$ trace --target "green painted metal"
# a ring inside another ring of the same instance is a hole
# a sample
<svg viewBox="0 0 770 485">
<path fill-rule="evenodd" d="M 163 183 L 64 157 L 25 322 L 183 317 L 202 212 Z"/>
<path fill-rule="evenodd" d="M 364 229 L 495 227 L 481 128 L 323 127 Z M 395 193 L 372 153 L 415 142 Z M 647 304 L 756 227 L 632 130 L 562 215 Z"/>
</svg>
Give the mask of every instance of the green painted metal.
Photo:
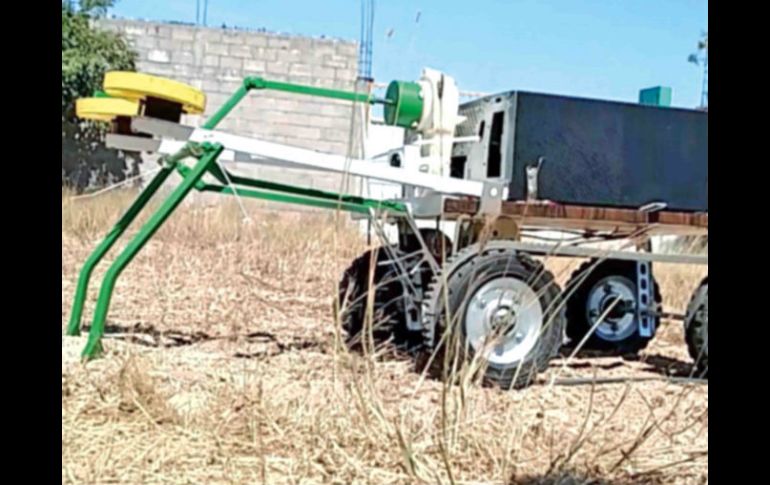
<svg viewBox="0 0 770 485">
<path fill-rule="evenodd" d="M 205 143 L 200 146 L 204 153 L 182 181 L 150 218 L 115 260 L 106 273 L 101 286 L 87 344 L 82 354 L 83 358 L 90 359 L 98 355 L 101 351 L 101 339 L 103 335 L 106 318 L 113 290 L 118 277 L 123 270 L 161 226 L 211 166 L 224 149 L 222 145 L 217 144 L 213 145 Z"/>
<path fill-rule="evenodd" d="M 348 212 L 353 212 L 363 214 L 369 214 L 370 209 L 398 214 L 406 212 L 405 211 L 396 209 L 385 201 L 381 201 L 366 199 L 361 202 L 355 202 L 343 200 L 320 199 L 306 196 L 288 194 L 280 192 L 275 192 L 216 185 L 207 185 L 201 190 L 226 194 L 232 194 L 276 202 L 298 204 L 313 207 L 328 209 L 342 210 Z"/>
<path fill-rule="evenodd" d="M 248 77 L 243 83 L 250 89 L 270 89 L 298 94 L 357 102 L 373 103 L 389 105 L 393 101 L 386 99 L 376 98 L 369 94 L 352 92 L 343 90 L 330 89 L 284 82 L 273 81 L 260 77 Z"/>
<path fill-rule="evenodd" d="M 94 269 L 124 232 L 174 169 L 182 176 L 182 181 L 164 201 L 119 255 L 107 271 L 101 285 L 87 343 L 81 355 L 87 360 L 96 356 L 102 351 L 101 341 L 112 295 L 118 276 L 173 212 L 192 189 L 223 193 L 289 203 L 368 214 L 372 210 L 394 214 L 407 213 L 407 207 L 400 202 L 375 200 L 355 196 L 299 187 L 233 175 L 218 166 L 216 160 L 224 149 L 221 145 L 201 144 L 189 142 L 177 153 L 161 159 L 162 169 L 152 180 L 89 257 L 80 273 L 67 330 L 67 335 L 78 335 L 89 282 Z M 379 99 L 367 94 L 266 80 L 258 77 L 248 77 L 233 95 L 202 126 L 206 129 L 214 129 L 243 99 L 251 89 L 271 89 L 299 94 L 351 101 L 384 104 L 387 111 L 395 107 L 394 123 L 406 124 L 418 119 L 423 105 L 415 100 L 419 94 L 410 83 L 403 83 L 396 96 Z M 201 178 L 208 172 L 224 185 L 206 184 Z M 181 162 L 191 156 L 198 160 L 193 167 L 187 167 Z M 252 188 L 231 187 L 230 183 Z"/>
<path fill-rule="evenodd" d="M 257 198 L 282 202 L 288 202 L 317 207 L 346 210 L 354 212 L 367 213 L 369 208 L 388 211 L 393 214 L 406 213 L 407 209 L 403 203 L 392 201 L 370 199 L 358 196 L 305 188 L 273 182 L 239 176 L 222 169 L 215 165 L 209 171 L 222 185 L 207 184 L 199 180 L 195 188 L 199 190 L 241 195 L 242 188 L 236 187 L 235 191 L 222 189 L 229 188 L 229 184 L 265 189 L 270 192 L 252 192 L 246 195 Z M 179 165 L 177 169 L 183 177 L 188 175 L 191 169 L 183 165 Z M 291 199 L 277 197 L 276 194 L 288 194 L 298 197 Z"/>
<path fill-rule="evenodd" d="M 246 95 L 250 89 L 248 81 L 248 78 L 239 88 L 225 103 L 219 110 L 206 121 L 202 127 L 206 129 L 214 129 L 235 107 Z"/>
<path fill-rule="evenodd" d="M 75 336 L 80 334 L 80 324 L 90 278 L 94 269 L 101 260 L 145 206 L 150 199 L 171 173 L 173 168 L 168 166 L 163 168 L 154 177 L 118 221 L 103 240 L 92 253 L 86 261 L 80 273 L 75 294 L 69 322 L 67 329 L 67 335 Z"/>
<path fill-rule="evenodd" d="M 670 87 L 658 86 L 641 90 L 639 94 L 639 103 L 646 105 L 666 107 L 671 107 L 672 91 Z"/>
<path fill-rule="evenodd" d="M 357 196 L 324 191 L 316 189 L 310 189 L 282 184 L 266 181 L 253 179 L 237 176 L 230 176 L 230 180 L 235 184 L 264 189 L 276 192 L 282 192 L 297 195 L 311 199 L 321 199 L 334 202 L 340 202 L 361 205 L 376 208 L 384 208 L 396 212 L 406 212 L 406 206 L 399 202 L 370 199 Z"/>
<path fill-rule="evenodd" d="M 384 107 L 384 115 L 385 121 L 388 125 L 397 126 L 405 128 L 414 128 L 421 118 L 424 107 L 423 96 L 421 92 L 421 87 L 418 83 L 410 82 L 394 81 L 389 84 L 386 94 L 386 98 L 391 102 Z"/>
</svg>

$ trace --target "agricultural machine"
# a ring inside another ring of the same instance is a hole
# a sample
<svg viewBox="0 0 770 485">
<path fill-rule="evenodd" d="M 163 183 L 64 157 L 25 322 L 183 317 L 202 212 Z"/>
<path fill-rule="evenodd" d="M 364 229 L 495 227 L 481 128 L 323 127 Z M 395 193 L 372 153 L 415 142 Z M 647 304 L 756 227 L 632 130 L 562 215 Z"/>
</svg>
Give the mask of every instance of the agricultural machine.
<svg viewBox="0 0 770 485">
<path fill-rule="evenodd" d="M 583 99 L 513 91 L 462 103 L 453 78 L 426 68 L 417 82 L 392 81 L 381 98 L 368 91 L 344 91 L 251 77 L 199 128 L 180 124 L 182 114 L 203 114 L 206 96 L 195 88 L 167 79 L 137 73 L 107 72 L 101 93 L 76 103 L 80 118 L 109 122 L 112 128 L 105 141 L 111 148 L 160 154 L 160 169 L 85 263 L 79 278 L 67 334 L 78 335 L 90 274 L 162 184 L 176 171 L 182 179 L 117 257 L 104 275 L 83 358 L 98 355 L 115 281 L 123 270 L 192 189 L 351 212 L 354 218 L 365 219 L 383 244 L 357 258 L 342 275 L 336 309 L 350 344 L 368 334 L 407 349 L 483 361 L 486 380 L 506 388 L 527 386 L 565 344 L 626 353 L 640 352 L 654 336 L 663 313 L 660 292 L 653 273 L 653 262 L 708 265 L 708 256 L 654 252 L 649 238 L 659 235 L 708 236 L 707 112 Z M 381 105 L 385 124 L 405 129 L 404 145 L 369 159 L 334 155 L 222 132 L 215 128 L 246 95 L 265 89 L 352 102 L 359 106 Z M 339 173 L 401 185 L 401 197 L 385 200 L 312 189 L 239 175 L 226 166 L 233 161 Z M 708 280 L 694 284 L 691 304 L 682 318 L 688 350 L 702 376 L 708 371 Z M 558 257 L 586 259 L 562 289 L 541 260 Z M 537 238 L 549 230 L 571 235 L 556 242 Z M 388 239 L 385 228 L 397 227 L 397 243 Z M 448 335 L 455 335 L 459 345 L 449 345 Z M 594 243 L 620 243 L 612 249 Z"/>
</svg>

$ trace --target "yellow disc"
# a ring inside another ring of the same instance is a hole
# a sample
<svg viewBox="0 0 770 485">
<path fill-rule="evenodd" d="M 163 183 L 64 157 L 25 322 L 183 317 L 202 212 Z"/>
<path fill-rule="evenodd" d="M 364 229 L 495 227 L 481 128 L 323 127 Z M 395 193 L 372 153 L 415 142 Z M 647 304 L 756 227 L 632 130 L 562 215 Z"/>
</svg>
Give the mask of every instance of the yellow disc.
<svg viewBox="0 0 770 485">
<path fill-rule="evenodd" d="M 84 98 L 76 100 L 76 114 L 79 118 L 100 121 L 110 121 L 119 116 L 136 116 L 139 112 L 139 101 L 117 98 L 98 97 L 94 98 Z"/>
<path fill-rule="evenodd" d="M 140 73 L 130 72 L 114 71 L 106 73 L 103 86 L 105 92 L 110 96 L 134 100 L 142 100 L 148 97 L 158 98 L 182 104 L 184 112 L 192 114 L 202 114 L 205 108 L 206 98 L 203 92 L 188 85 L 172 80 Z"/>
</svg>

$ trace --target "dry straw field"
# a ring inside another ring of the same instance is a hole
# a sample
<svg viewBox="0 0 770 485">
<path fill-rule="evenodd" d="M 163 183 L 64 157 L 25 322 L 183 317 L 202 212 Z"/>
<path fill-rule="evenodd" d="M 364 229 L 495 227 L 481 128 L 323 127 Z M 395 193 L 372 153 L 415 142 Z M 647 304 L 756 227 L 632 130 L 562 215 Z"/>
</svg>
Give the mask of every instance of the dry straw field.
<svg viewBox="0 0 770 485">
<path fill-rule="evenodd" d="M 62 337 L 62 483 L 181 484 L 316 484 L 320 483 L 449 484 L 693 484 L 708 483 L 708 385 L 656 380 L 566 386 L 548 384 L 551 378 L 687 375 L 691 368 L 679 322 L 665 322 L 651 346 L 635 362 L 617 357 L 556 359 L 542 382 L 521 391 L 506 392 L 464 380 L 446 385 L 417 371 L 412 360 L 385 349 L 372 353 L 350 352 L 340 344 L 331 306 L 338 279 L 345 266 L 365 249 L 365 242 L 343 216 L 339 222 L 332 213 L 277 213 L 252 204 L 247 207 L 254 220 L 243 224 L 238 207 L 231 201 L 213 206 L 184 205 L 123 273 L 112 302 L 104 358 L 83 365 L 78 360 L 84 337 Z M 62 195 L 62 332 L 66 324 L 78 271 L 89 252 L 135 195 L 127 191 L 78 200 Z M 661 265 L 656 268 L 666 311 L 681 312 L 706 269 Z M 579 262 L 547 261 L 562 284 Z M 104 265 L 94 275 L 86 314 L 90 317 Z"/>
</svg>

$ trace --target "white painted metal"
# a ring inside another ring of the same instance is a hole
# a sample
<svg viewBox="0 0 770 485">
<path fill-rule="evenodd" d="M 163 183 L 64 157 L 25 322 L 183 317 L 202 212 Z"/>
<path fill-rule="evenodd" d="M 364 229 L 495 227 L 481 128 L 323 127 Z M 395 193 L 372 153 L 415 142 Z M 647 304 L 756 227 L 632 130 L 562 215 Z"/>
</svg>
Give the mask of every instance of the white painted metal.
<svg viewBox="0 0 770 485">
<path fill-rule="evenodd" d="M 450 172 L 452 148 L 456 125 L 464 119 L 459 114 L 459 92 L 454 79 L 436 70 L 425 68 L 418 83 L 421 87 L 421 93 L 423 100 L 423 112 L 420 120 L 415 129 L 421 138 L 416 142 L 426 144 L 420 152 L 421 164 L 427 167 L 426 173 L 448 177 Z"/>
<path fill-rule="evenodd" d="M 488 281 L 472 295 L 466 307 L 464 322 L 464 329 L 471 346 L 475 352 L 481 352 L 484 358 L 492 364 L 511 366 L 523 360 L 538 342 L 543 326 L 543 310 L 536 292 L 524 281 L 511 277 L 500 277 Z"/>
<path fill-rule="evenodd" d="M 411 172 L 403 169 L 373 163 L 369 160 L 354 159 L 263 141 L 258 139 L 229 134 L 212 130 L 196 129 L 190 137 L 190 141 L 220 143 L 228 150 L 243 152 L 254 156 L 293 164 L 299 167 L 321 169 L 374 179 L 426 188 L 446 194 L 466 195 L 480 197 L 483 192 L 483 182 L 445 177 L 431 174 Z"/>
</svg>

